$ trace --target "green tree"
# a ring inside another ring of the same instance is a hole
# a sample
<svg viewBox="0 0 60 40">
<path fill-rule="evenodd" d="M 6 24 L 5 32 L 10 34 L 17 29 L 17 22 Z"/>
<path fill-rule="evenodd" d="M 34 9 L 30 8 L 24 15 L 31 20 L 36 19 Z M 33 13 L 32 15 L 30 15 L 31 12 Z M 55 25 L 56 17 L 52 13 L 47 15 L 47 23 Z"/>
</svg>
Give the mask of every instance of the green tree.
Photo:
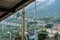
<svg viewBox="0 0 60 40">
<path fill-rule="evenodd" d="M 55 36 L 55 40 L 58 40 L 58 33 L 56 33 Z"/>
<path fill-rule="evenodd" d="M 21 40 L 21 36 L 18 34 L 16 34 L 16 36 L 15 40 Z"/>
<path fill-rule="evenodd" d="M 45 40 L 46 39 L 48 34 L 44 34 L 49 32 L 45 31 L 47 30 L 43 30 L 39 31 L 42 32 L 38 34 L 38 40 Z"/>
<path fill-rule="evenodd" d="M 18 31 L 11 33 L 13 34 L 12 37 L 13 38 L 16 40 L 21 40 L 21 36 Z"/>
</svg>

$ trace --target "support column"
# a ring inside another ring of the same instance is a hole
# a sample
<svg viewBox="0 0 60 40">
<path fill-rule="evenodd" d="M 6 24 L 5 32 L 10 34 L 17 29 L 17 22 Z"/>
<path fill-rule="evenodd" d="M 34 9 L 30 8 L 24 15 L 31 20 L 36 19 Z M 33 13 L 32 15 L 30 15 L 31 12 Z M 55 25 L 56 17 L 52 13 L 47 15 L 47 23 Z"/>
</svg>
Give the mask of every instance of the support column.
<svg viewBox="0 0 60 40">
<path fill-rule="evenodd" d="M 22 12 L 22 40 L 25 40 L 25 36 L 24 38 L 25 35 L 24 33 L 25 31 L 25 17 L 24 19 L 25 15 L 25 9 L 23 7 Z"/>
</svg>

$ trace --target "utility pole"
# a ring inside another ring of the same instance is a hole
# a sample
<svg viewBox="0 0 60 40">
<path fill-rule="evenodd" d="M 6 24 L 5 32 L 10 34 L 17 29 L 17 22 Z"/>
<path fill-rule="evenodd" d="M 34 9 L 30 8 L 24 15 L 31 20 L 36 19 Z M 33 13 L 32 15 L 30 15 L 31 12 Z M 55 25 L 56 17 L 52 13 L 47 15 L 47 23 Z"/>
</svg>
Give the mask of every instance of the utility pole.
<svg viewBox="0 0 60 40">
<path fill-rule="evenodd" d="M 4 26 L 2 24 L 2 32 L 4 32 Z"/>
<path fill-rule="evenodd" d="M 25 10 L 26 9 L 22 8 L 22 40 L 26 39 L 25 38 L 24 36 L 26 35 L 24 35 L 25 31 L 25 17 L 24 19 L 25 15 Z"/>
<path fill-rule="evenodd" d="M 35 4 L 34 15 L 34 20 L 36 17 L 36 0 L 35 0 Z"/>
<path fill-rule="evenodd" d="M 37 35 L 36 23 L 34 26 L 34 30 L 35 32 L 34 33 L 36 36 L 35 40 L 38 40 Z M 35 4 L 34 15 L 34 22 L 36 18 L 36 0 L 35 0 Z"/>
<path fill-rule="evenodd" d="M 10 31 L 9 35 L 10 33 L 10 40 L 12 40 L 12 35 Z"/>
<path fill-rule="evenodd" d="M 59 31 L 58 34 L 58 40 L 60 40 L 59 37 Z M 58 32 L 58 29 L 57 30 Z"/>
</svg>

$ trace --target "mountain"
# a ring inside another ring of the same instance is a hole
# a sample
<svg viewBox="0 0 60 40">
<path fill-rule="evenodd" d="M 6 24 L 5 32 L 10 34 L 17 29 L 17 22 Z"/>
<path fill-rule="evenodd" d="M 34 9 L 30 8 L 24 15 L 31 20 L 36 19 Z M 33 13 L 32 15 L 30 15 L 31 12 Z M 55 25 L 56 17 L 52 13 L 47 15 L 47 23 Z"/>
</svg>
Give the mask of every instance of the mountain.
<svg viewBox="0 0 60 40">
<path fill-rule="evenodd" d="M 40 18 L 53 18 L 53 19 L 57 19 L 60 18 L 60 0 L 44 0 L 44 1 L 38 1 L 36 2 L 36 15 L 35 16 L 36 16 L 36 18 L 39 18 L 40 19 Z M 34 17 L 34 10 L 35 10 L 35 2 L 34 2 L 25 7 L 26 10 L 25 10 L 26 12 L 25 12 L 25 17 L 28 17 L 31 16 L 32 18 Z M 18 23 L 20 24 L 21 23 L 21 20 L 20 20 L 21 18 L 20 19 L 17 19 L 17 17 L 16 17 L 18 13 L 21 13 L 21 10 L 18 11 L 18 12 L 15 13 L 15 14 L 9 17 L 7 19 L 3 20 L 7 22 Z M 13 18 L 12 17 L 13 17 Z M 19 17 L 18 18 L 19 18 Z"/>
<path fill-rule="evenodd" d="M 60 0 L 47 0 L 43 2 L 40 1 L 36 2 L 36 18 L 40 18 L 47 17 L 56 18 L 60 18 Z M 34 6 L 35 6 L 34 2 L 32 3 L 26 7 L 26 14 L 27 16 L 30 15 L 34 16 Z"/>
<path fill-rule="evenodd" d="M 46 0 L 44 1 L 37 1 L 36 4 L 36 16 L 35 14 L 36 18 L 40 18 L 38 19 L 43 18 L 47 18 L 60 19 L 60 0 Z M 34 2 L 24 8 L 26 9 L 25 12 L 26 10 L 25 15 L 25 17 L 27 17 L 31 16 L 33 19 L 34 15 L 34 11 L 35 7 L 34 9 L 35 5 Z M 16 17 L 18 12 L 19 13 L 22 11 L 20 10 L 13 15 L 4 20 L 6 22 L 10 22 L 14 23 L 21 24 L 22 21 L 20 17 L 20 20 L 19 17 Z M 2 30 L 2 26 L 4 26 L 6 30 L 9 30 L 10 26 L 11 27 L 14 29 L 11 25 L 3 25 L 5 24 L 1 25 L 0 23 L 0 27 L 1 29 L 0 30 Z M 58 20 L 57 19 L 57 21 L 58 21 Z M 16 27 L 15 26 L 15 28 L 16 28 Z"/>
<path fill-rule="evenodd" d="M 35 14 L 36 18 L 40 18 L 38 19 L 43 18 L 51 18 L 56 19 L 60 18 L 60 0 L 46 0 L 42 1 L 37 1 L 36 4 L 36 16 Z M 25 11 L 25 17 L 27 17 L 31 16 L 33 19 L 34 15 L 35 6 L 35 2 L 32 3 L 25 7 L 26 11 L 25 9 L 26 13 Z M 21 23 L 21 19 L 20 21 L 21 18 L 18 20 L 16 16 L 17 16 L 17 13 L 21 13 L 21 10 L 20 10 L 13 15 L 4 20 L 4 21 L 8 22 L 17 23 Z M 12 19 L 12 17 L 13 17 L 13 18 Z M 19 17 L 18 16 L 18 18 L 19 18 Z"/>
</svg>

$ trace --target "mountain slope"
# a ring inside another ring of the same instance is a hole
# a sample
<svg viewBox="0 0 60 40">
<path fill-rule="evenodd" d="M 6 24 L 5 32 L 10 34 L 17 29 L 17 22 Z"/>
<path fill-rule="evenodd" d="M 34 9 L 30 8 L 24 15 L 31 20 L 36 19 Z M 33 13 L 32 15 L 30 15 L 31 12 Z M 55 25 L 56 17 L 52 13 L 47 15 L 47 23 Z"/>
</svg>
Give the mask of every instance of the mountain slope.
<svg viewBox="0 0 60 40">
<path fill-rule="evenodd" d="M 60 0 L 47 0 L 43 2 L 37 2 L 36 5 L 36 19 L 38 17 L 39 18 L 48 17 L 59 18 L 60 16 Z M 30 15 L 34 16 L 34 5 L 35 7 L 34 3 L 33 1 L 33 3 L 27 6 L 26 9 L 26 15 Z"/>
</svg>

